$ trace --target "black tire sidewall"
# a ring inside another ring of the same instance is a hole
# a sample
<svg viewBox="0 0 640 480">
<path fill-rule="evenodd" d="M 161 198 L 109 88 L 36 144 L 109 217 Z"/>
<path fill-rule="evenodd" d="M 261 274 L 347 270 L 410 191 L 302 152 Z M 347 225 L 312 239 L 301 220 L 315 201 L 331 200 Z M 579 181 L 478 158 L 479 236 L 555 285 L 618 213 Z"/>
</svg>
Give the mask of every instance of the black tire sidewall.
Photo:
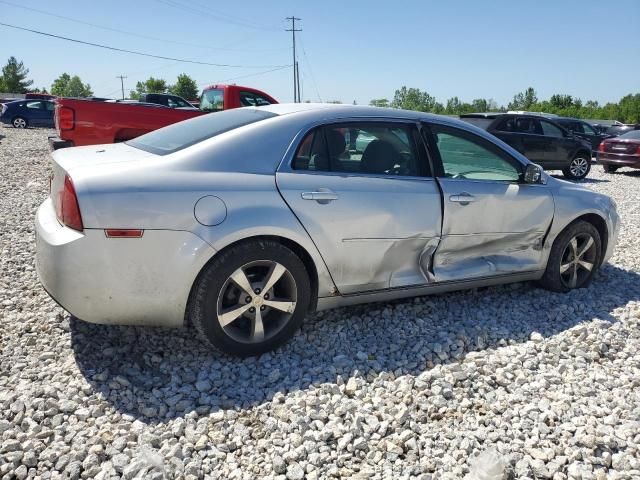
<svg viewBox="0 0 640 480">
<path fill-rule="evenodd" d="M 580 233 L 588 233 L 593 237 L 596 244 L 596 260 L 590 273 L 586 279 L 578 288 L 585 288 L 589 285 L 599 267 L 602 260 L 602 242 L 599 232 L 591 223 L 584 221 L 578 221 L 571 224 L 562 231 L 555 240 L 550 253 L 544 275 L 540 281 L 540 284 L 547 289 L 558 292 L 568 292 L 572 288 L 565 286 L 561 279 L 560 272 L 560 264 L 562 260 L 562 256 L 569 241 L 575 236 Z"/>
<path fill-rule="evenodd" d="M 196 282 L 190 313 L 191 320 L 198 330 L 212 345 L 226 353 L 237 356 L 246 356 L 257 355 L 274 349 L 291 338 L 300 326 L 309 308 L 311 294 L 309 278 L 306 268 L 298 256 L 288 248 L 280 243 L 268 240 L 247 241 L 224 252 L 207 266 Z M 220 291 L 231 274 L 241 266 L 256 260 L 267 260 L 279 262 L 291 273 L 296 283 L 297 293 L 296 307 L 287 324 L 274 336 L 263 342 L 256 344 L 248 344 L 236 341 L 226 334 L 217 320 L 217 302 Z"/>
</svg>

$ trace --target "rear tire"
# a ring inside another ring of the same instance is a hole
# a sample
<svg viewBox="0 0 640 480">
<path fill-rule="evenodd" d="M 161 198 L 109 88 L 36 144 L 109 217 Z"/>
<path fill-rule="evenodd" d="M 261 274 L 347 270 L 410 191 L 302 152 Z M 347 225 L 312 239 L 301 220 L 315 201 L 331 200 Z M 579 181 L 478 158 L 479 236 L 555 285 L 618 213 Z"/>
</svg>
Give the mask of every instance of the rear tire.
<svg viewBox="0 0 640 480">
<path fill-rule="evenodd" d="M 618 169 L 620 167 L 607 164 L 603 164 L 603 171 L 606 173 L 615 173 Z"/>
<path fill-rule="evenodd" d="M 274 349 L 291 338 L 300 326 L 309 308 L 311 296 L 309 276 L 301 259 L 286 246 L 271 240 L 256 240 L 241 243 L 228 249 L 206 266 L 194 285 L 188 310 L 188 317 L 204 339 L 211 345 L 228 354 L 242 357 L 258 355 Z"/>
<path fill-rule="evenodd" d="M 19 117 L 15 117 L 12 121 L 12 125 L 16 128 L 19 128 L 24 129 L 28 127 L 28 123 L 27 120 L 22 117 L 17 116 Z"/>
<path fill-rule="evenodd" d="M 591 168 L 591 157 L 580 153 L 575 156 L 575 158 L 570 162 L 569 166 L 562 170 L 565 177 L 574 180 L 581 180 L 585 178 L 588 174 Z"/>
<path fill-rule="evenodd" d="M 545 272 L 539 283 L 543 288 L 556 292 L 564 293 L 577 288 L 584 288 L 589 285 L 595 273 L 599 267 L 602 256 L 601 247 L 601 239 L 598 231 L 592 224 L 585 221 L 577 221 L 569 226 L 558 235 L 552 247 Z"/>
</svg>

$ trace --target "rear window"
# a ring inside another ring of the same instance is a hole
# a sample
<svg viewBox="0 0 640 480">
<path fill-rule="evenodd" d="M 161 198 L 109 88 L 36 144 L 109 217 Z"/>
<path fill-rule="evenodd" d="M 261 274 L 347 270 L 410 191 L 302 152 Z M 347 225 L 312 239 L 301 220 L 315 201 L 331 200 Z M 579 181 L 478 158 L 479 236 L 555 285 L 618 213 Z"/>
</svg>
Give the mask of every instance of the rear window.
<svg viewBox="0 0 640 480">
<path fill-rule="evenodd" d="M 222 89 L 211 89 L 203 92 L 200 101 L 200 110 L 212 112 L 215 111 L 220 111 L 224 109 L 224 93 Z"/>
<path fill-rule="evenodd" d="M 228 131 L 276 116 L 274 113 L 252 109 L 235 109 L 216 113 L 208 114 L 171 125 L 141 136 L 127 142 L 127 145 L 159 155 L 166 155 L 183 149 Z"/>
<path fill-rule="evenodd" d="M 482 129 L 486 130 L 490 124 L 495 120 L 491 118 L 473 117 L 461 117 L 461 121 L 462 120 L 473 125 Z"/>
<path fill-rule="evenodd" d="M 618 138 L 627 139 L 640 139 L 640 130 L 633 130 L 635 131 L 631 131 L 619 136 Z"/>
</svg>

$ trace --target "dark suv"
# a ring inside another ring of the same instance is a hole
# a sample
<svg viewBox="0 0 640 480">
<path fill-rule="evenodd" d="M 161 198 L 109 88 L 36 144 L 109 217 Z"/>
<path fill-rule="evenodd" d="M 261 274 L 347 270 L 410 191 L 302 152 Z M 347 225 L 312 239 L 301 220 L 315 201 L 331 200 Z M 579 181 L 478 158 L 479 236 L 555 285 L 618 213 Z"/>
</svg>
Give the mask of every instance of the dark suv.
<svg viewBox="0 0 640 480">
<path fill-rule="evenodd" d="M 589 142 L 594 156 L 597 151 L 600 144 L 604 139 L 614 136 L 604 132 L 600 132 L 588 123 L 582 120 L 573 118 L 561 117 L 555 117 L 551 120 L 553 121 L 572 133 L 577 137 L 583 138 Z"/>
<path fill-rule="evenodd" d="M 562 170 L 565 177 L 576 180 L 583 179 L 589 173 L 591 165 L 591 144 L 585 140 L 577 137 L 553 121 L 543 117 L 534 115 L 493 113 L 473 113 L 460 115 L 461 119 L 482 128 L 500 139 L 520 152 L 533 162 L 538 164 L 547 170 Z"/>
</svg>

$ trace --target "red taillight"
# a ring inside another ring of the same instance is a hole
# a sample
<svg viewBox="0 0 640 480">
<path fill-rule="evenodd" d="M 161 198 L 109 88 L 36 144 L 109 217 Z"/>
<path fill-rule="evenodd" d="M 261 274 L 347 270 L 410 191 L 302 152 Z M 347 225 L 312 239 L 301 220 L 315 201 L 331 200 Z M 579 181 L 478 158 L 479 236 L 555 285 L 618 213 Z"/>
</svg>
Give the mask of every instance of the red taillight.
<svg viewBox="0 0 640 480">
<path fill-rule="evenodd" d="M 636 150 L 636 155 L 640 155 L 640 146 L 638 146 Z"/>
<path fill-rule="evenodd" d="M 56 211 L 57 217 L 60 222 L 68 227 L 79 231 L 83 231 L 83 224 L 75 190 L 75 189 L 70 177 L 66 174 L 64 181 L 64 187 L 62 191 L 58 192 L 58 200 L 56 204 Z"/>
<path fill-rule="evenodd" d="M 604 141 L 600 143 L 598 149 L 599 152 L 605 152 L 605 143 Z"/>
<path fill-rule="evenodd" d="M 74 129 L 75 119 L 75 114 L 74 110 L 68 107 L 61 106 L 58 110 L 58 126 L 60 130 L 70 130 Z"/>
</svg>

